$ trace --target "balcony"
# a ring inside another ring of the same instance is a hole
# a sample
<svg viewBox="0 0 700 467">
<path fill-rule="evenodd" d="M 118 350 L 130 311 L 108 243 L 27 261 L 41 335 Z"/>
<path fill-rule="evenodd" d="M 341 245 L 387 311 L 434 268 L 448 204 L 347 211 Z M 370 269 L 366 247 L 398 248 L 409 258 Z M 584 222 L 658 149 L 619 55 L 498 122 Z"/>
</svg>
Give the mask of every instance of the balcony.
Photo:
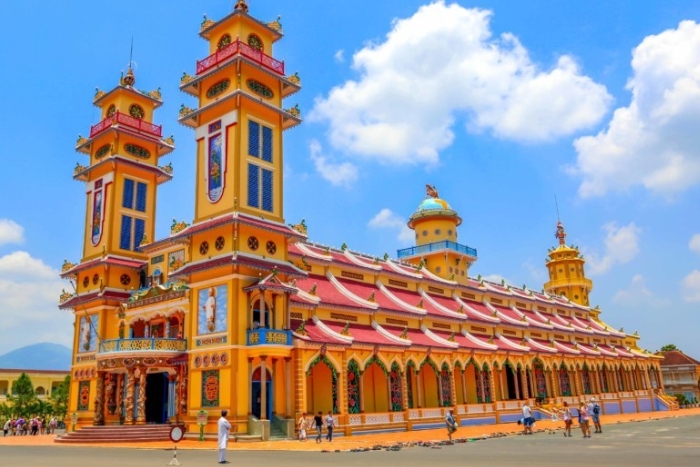
<svg viewBox="0 0 700 467">
<path fill-rule="evenodd" d="M 158 125 L 121 113 L 118 111 L 113 115 L 107 117 L 97 124 L 92 126 L 90 130 L 90 138 L 92 138 L 116 124 L 121 124 L 141 132 L 160 138 L 162 137 L 162 126 Z"/>
<path fill-rule="evenodd" d="M 231 58 L 232 56 L 240 55 L 254 62 L 279 75 L 284 76 L 284 61 L 279 61 L 248 45 L 239 41 L 235 41 L 215 53 L 200 61 L 197 61 L 196 68 L 196 74 L 199 75 Z"/>
<path fill-rule="evenodd" d="M 130 338 L 128 339 L 119 339 L 105 340 L 101 341 L 99 345 L 98 354 L 129 353 L 152 353 L 156 354 L 165 353 L 171 353 L 178 354 L 186 351 L 187 347 L 187 343 L 186 339 L 161 338 Z"/>
<path fill-rule="evenodd" d="M 292 331 L 288 330 L 277 330 L 261 328 L 254 330 L 247 330 L 247 346 L 278 345 L 292 346 Z"/>
<path fill-rule="evenodd" d="M 473 248 L 454 242 L 446 240 L 423 245 L 416 246 L 404 249 L 398 250 L 397 253 L 398 258 L 412 257 L 415 256 L 447 249 L 476 258 L 477 256 L 477 250 Z"/>
</svg>

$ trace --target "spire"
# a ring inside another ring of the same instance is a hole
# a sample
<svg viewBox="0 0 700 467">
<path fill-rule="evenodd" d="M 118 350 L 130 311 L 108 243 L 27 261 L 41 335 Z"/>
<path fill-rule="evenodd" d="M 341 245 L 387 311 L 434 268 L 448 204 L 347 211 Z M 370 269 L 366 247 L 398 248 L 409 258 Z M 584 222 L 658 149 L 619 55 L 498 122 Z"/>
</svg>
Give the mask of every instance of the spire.
<svg viewBox="0 0 700 467">
<path fill-rule="evenodd" d="M 560 220 L 559 222 L 558 220 L 557 227 L 555 234 L 555 238 L 558 238 L 560 246 L 561 245 L 565 245 L 565 241 L 566 233 L 563 225 Z"/>
<path fill-rule="evenodd" d="M 136 81 L 135 75 L 133 71 L 132 65 L 133 61 L 133 36 L 131 40 L 130 52 L 130 56 L 126 75 L 122 76 L 120 83 L 121 85 L 126 86 L 133 87 Z"/>
<path fill-rule="evenodd" d="M 248 5 L 246 4 L 246 0 L 238 0 L 235 5 L 234 7 L 234 11 L 240 10 L 244 13 L 248 13 Z"/>
</svg>

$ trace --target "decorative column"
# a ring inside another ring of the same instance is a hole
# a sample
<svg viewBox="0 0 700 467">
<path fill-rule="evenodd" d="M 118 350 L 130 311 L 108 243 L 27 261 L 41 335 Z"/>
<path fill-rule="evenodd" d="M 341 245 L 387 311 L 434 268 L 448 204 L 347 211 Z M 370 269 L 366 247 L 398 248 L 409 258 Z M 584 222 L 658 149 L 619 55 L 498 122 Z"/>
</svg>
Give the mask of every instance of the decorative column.
<svg viewBox="0 0 700 467">
<path fill-rule="evenodd" d="M 581 378 L 582 378 L 582 370 L 577 369 L 575 370 L 574 371 L 574 376 L 575 386 L 574 388 L 575 392 L 574 396 L 579 396 L 583 394 L 583 386 Z"/>
<path fill-rule="evenodd" d="M 465 405 L 469 404 L 468 403 L 467 394 L 466 375 L 465 377 L 466 368 L 463 368 L 461 372 L 462 385 L 463 399 Z"/>
<path fill-rule="evenodd" d="M 127 370 L 126 381 L 126 394 L 124 402 L 125 410 L 125 424 L 130 425 L 134 423 L 134 417 L 133 419 L 134 409 L 134 401 L 135 393 L 134 395 L 135 383 L 135 368 L 132 367 Z"/>
<path fill-rule="evenodd" d="M 554 370 L 550 370 L 548 371 L 550 378 L 550 383 L 552 391 L 551 397 L 556 398 L 559 394 L 559 390 L 557 384 L 557 379 L 555 376 L 555 372 Z"/>
<path fill-rule="evenodd" d="M 455 377 L 456 379 L 456 373 L 455 375 L 456 367 L 451 367 L 453 368 L 450 380 L 451 380 L 451 406 L 454 407 L 457 405 L 456 382 Z"/>
<path fill-rule="evenodd" d="M 297 354 L 292 356 L 292 360 L 294 363 L 294 392 L 295 396 L 294 401 L 294 406 L 295 414 L 300 414 L 305 411 L 305 380 L 302 361 L 303 353 L 298 349 L 293 349 L 292 352 Z"/>
<path fill-rule="evenodd" d="M 486 372 L 486 377 L 488 378 L 490 385 L 491 402 L 491 403 L 495 403 L 497 398 L 496 399 L 495 382 L 495 378 L 493 368 L 491 368 L 491 371 Z"/>
<path fill-rule="evenodd" d="M 267 363 L 267 356 L 261 356 L 261 409 L 260 420 L 267 420 Z"/>
<path fill-rule="evenodd" d="M 116 390 L 115 399 L 116 409 L 121 416 L 121 412 L 123 401 L 123 394 L 124 374 L 116 374 Z"/>
<path fill-rule="evenodd" d="M 346 355 L 344 351 L 340 355 L 340 371 L 338 372 L 337 381 L 338 407 L 338 411 L 340 414 L 344 413 L 348 414 L 348 398 L 347 375 L 348 373 Z"/>
<path fill-rule="evenodd" d="M 499 367 L 499 382 L 501 399 L 502 401 L 506 400 L 506 399 L 504 391 L 504 366 Z"/>
<path fill-rule="evenodd" d="M 399 377 L 401 381 L 402 389 L 402 406 L 404 411 L 408 411 L 409 407 L 408 402 L 408 395 L 409 387 L 412 383 L 408 377 L 409 373 L 405 356 L 402 359 L 403 374 Z M 408 419 L 407 413 L 405 419 Z"/>
<path fill-rule="evenodd" d="M 422 388 L 420 375 L 420 371 L 418 369 L 416 372 L 415 370 L 416 381 L 417 399 L 416 408 L 421 408 L 422 406 Z"/>
<path fill-rule="evenodd" d="M 137 404 L 137 415 L 136 424 L 145 424 L 146 422 L 145 406 L 146 400 L 146 370 L 145 366 L 140 368 L 139 388 Z"/>
<path fill-rule="evenodd" d="M 485 403 L 485 389 L 483 377 L 483 370 L 479 369 L 476 369 L 476 376 L 478 384 L 480 389 L 481 397 L 481 403 Z"/>
<path fill-rule="evenodd" d="M 105 374 L 105 400 L 109 415 L 114 415 L 115 411 L 118 406 L 115 397 L 116 375 L 109 373 Z"/>
<path fill-rule="evenodd" d="M 97 373 L 96 387 L 96 391 L 94 405 L 94 415 L 93 424 L 97 426 L 100 425 L 104 425 L 104 386 L 105 372 L 99 371 Z"/>
<path fill-rule="evenodd" d="M 364 370 L 363 370 L 361 371 L 360 372 L 360 413 L 365 413 L 365 397 L 364 376 Z"/>
<path fill-rule="evenodd" d="M 260 294 L 260 328 L 264 329 L 266 327 L 265 310 L 264 291 L 265 290 L 261 289 Z"/>
<path fill-rule="evenodd" d="M 253 376 L 252 370 L 252 366 L 253 358 L 249 356 L 248 360 L 248 364 L 247 379 L 249 383 L 248 392 L 249 393 L 248 400 L 248 416 L 252 415 L 252 374 Z"/>
<path fill-rule="evenodd" d="M 291 369 L 291 357 L 284 357 L 285 365 L 285 417 L 293 419 L 295 418 L 292 412 L 292 392 Z"/>
</svg>

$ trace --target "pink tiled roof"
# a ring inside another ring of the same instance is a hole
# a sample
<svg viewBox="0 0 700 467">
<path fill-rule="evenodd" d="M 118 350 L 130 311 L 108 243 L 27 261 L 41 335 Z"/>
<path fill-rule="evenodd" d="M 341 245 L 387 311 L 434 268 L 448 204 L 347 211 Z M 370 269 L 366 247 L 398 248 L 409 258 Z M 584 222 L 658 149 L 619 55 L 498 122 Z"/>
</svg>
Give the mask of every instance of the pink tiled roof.
<svg viewBox="0 0 700 467">
<path fill-rule="evenodd" d="M 409 346 L 409 343 L 404 344 L 394 341 L 383 335 L 371 326 L 351 323 L 349 329 L 350 337 L 352 337 L 355 342 L 367 344 L 390 346 Z M 344 327 L 344 324 L 331 321 L 324 321 L 324 324 L 334 331 L 340 333 Z"/>
<path fill-rule="evenodd" d="M 325 305 L 361 309 L 366 308 L 354 301 L 348 298 L 337 289 L 325 276 L 313 275 L 309 275 L 307 279 L 297 280 L 296 287 L 308 293 L 316 284 L 316 295 L 320 298 L 322 305 Z"/>
<path fill-rule="evenodd" d="M 310 319 L 305 321 L 305 330 L 309 341 L 317 343 L 326 343 L 344 345 L 348 345 L 348 344 L 332 336 L 325 332 Z M 291 327 L 293 331 L 297 330 L 301 324 L 302 320 L 291 320 Z"/>
<path fill-rule="evenodd" d="M 407 331 L 407 338 L 411 341 L 413 345 L 428 347 L 445 348 L 451 348 L 451 347 L 434 340 L 427 335 L 422 331 L 418 329 L 413 329 L 409 328 Z M 398 337 L 404 332 L 403 328 L 391 326 L 382 326 L 384 329 Z"/>
<path fill-rule="evenodd" d="M 373 293 L 374 295 L 374 299 L 381 309 L 403 312 L 406 312 L 406 310 L 393 302 L 387 297 L 374 285 L 354 281 L 340 278 L 336 278 L 341 285 L 357 297 L 363 300 L 368 300 Z"/>
</svg>

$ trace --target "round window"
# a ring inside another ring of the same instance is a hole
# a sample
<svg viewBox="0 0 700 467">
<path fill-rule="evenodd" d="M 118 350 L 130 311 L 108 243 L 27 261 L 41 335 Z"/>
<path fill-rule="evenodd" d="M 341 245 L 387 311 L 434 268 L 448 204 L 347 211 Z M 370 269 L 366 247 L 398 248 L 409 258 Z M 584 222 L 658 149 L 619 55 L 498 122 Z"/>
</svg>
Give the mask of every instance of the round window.
<svg viewBox="0 0 700 467">
<path fill-rule="evenodd" d="M 250 238 L 249 236 L 247 243 L 250 250 L 255 251 L 259 248 L 259 242 L 257 238 L 253 236 L 251 236 Z"/>
<path fill-rule="evenodd" d="M 269 254 L 273 255 L 275 254 L 277 249 L 276 244 L 272 241 L 268 241 L 266 244 L 266 249 Z"/>
<path fill-rule="evenodd" d="M 217 46 L 218 49 L 220 50 L 232 43 L 231 42 L 231 36 L 228 34 L 224 34 L 219 40 Z"/>
<path fill-rule="evenodd" d="M 113 104 L 108 107 L 106 114 L 107 117 L 112 117 L 116 112 L 116 108 L 114 104 Z"/>
<path fill-rule="evenodd" d="M 436 273 L 440 273 L 441 271 L 441 267 L 439 266 L 437 267 L 436 268 Z"/>
<path fill-rule="evenodd" d="M 217 251 L 221 251 L 224 247 L 225 243 L 225 240 L 223 236 L 220 236 L 216 239 L 215 244 L 215 248 Z"/>
<path fill-rule="evenodd" d="M 451 237 L 453 233 L 454 232 L 450 229 L 448 229 L 447 234 L 449 234 L 447 235 Z"/>
<path fill-rule="evenodd" d="M 428 231 L 427 230 L 423 230 L 425 231 L 422 231 L 422 235 L 425 237 L 428 235 Z"/>
<path fill-rule="evenodd" d="M 92 278 L 92 282 L 94 285 L 98 284 L 99 280 L 99 275 L 96 273 L 95 273 Z"/>
<path fill-rule="evenodd" d="M 138 119 L 142 119 L 143 118 L 145 114 L 144 109 L 140 106 L 136 104 L 132 104 L 129 108 L 129 115 L 133 117 Z"/>
<path fill-rule="evenodd" d="M 82 283 L 84 288 L 89 286 L 89 277 L 87 276 L 85 276 Z"/>
<path fill-rule="evenodd" d="M 205 241 L 201 243 L 199 249 L 200 254 L 203 255 L 207 254 L 207 253 L 209 249 L 209 245 L 207 241 Z"/>
<path fill-rule="evenodd" d="M 125 286 L 130 284 L 131 280 L 131 277 L 127 274 L 122 274 L 120 277 L 120 283 Z"/>
<path fill-rule="evenodd" d="M 439 229 L 435 229 L 435 235 L 439 235 L 441 234 L 441 230 Z"/>
</svg>

